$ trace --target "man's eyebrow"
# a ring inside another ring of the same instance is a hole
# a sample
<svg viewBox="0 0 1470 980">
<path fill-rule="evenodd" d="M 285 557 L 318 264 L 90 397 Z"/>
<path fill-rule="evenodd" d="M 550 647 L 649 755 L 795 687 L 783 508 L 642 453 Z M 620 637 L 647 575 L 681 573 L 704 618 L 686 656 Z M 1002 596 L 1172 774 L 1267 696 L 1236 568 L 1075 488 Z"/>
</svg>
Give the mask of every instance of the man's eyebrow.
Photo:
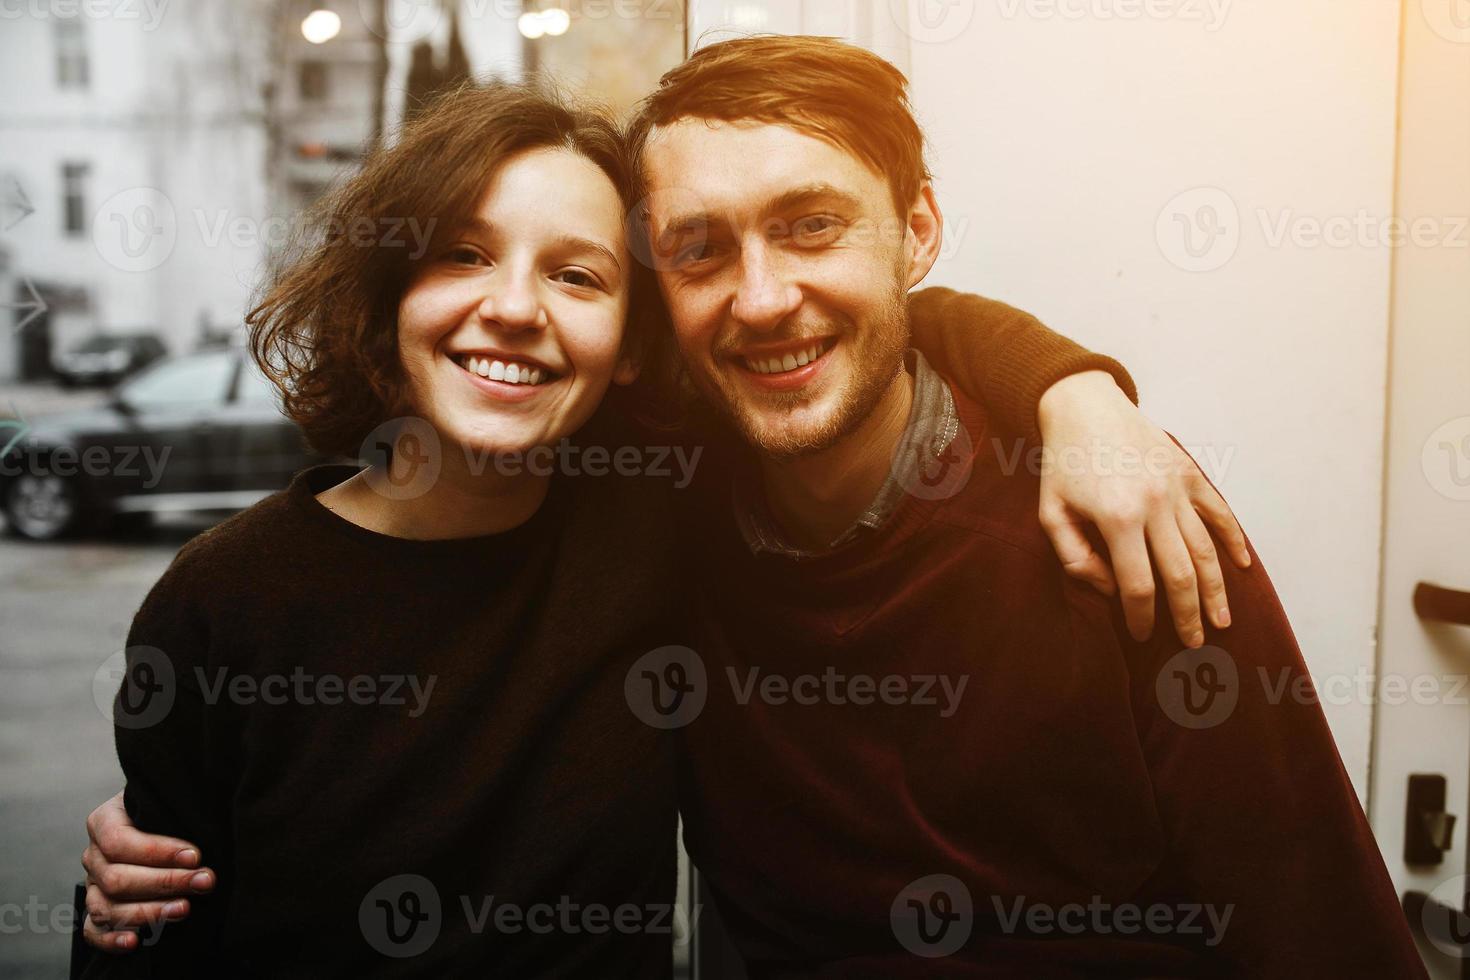
<svg viewBox="0 0 1470 980">
<path fill-rule="evenodd" d="M 818 182 L 789 190 L 781 194 L 768 205 L 767 210 L 771 212 L 782 212 L 821 201 L 833 201 L 851 209 L 860 209 L 863 203 L 856 195 L 830 184 Z"/>
<path fill-rule="evenodd" d="M 782 193 L 767 203 L 762 210 L 769 214 L 781 213 L 800 207 L 823 201 L 831 201 L 851 210 L 862 208 L 862 200 L 852 193 L 827 183 L 818 182 L 791 189 Z M 722 227 L 724 221 L 705 212 L 691 211 L 677 214 L 666 222 L 662 230 L 662 234 L 681 233 L 697 228 Z"/>
</svg>

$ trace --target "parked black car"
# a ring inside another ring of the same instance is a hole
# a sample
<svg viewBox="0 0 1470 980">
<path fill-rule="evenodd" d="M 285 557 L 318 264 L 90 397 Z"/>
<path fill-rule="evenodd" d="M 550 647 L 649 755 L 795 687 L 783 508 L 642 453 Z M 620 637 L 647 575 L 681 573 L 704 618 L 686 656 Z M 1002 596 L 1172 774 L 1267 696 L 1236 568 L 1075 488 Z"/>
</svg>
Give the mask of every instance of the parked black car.
<svg viewBox="0 0 1470 980">
<path fill-rule="evenodd" d="M 10 532 L 42 541 L 85 527 L 143 520 L 160 511 L 236 511 L 285 486 L 297 471 L 322 460 L 306 448 L 301 431 L 279 411 L 277 393 L 242 350 L 219 348 L 161 361 L 118 386 L 103 406 L 23 421 L 0 430 L 0 498 Z"/>
<path fill-rule="evenodd" d="M 53 357 L 53 369 L 64 386 L 96 385 L 112 385 L 167 355 L 166 348 L 158 336 L 147 333 L 96 336 L 88 339 Z"/>
</svg>

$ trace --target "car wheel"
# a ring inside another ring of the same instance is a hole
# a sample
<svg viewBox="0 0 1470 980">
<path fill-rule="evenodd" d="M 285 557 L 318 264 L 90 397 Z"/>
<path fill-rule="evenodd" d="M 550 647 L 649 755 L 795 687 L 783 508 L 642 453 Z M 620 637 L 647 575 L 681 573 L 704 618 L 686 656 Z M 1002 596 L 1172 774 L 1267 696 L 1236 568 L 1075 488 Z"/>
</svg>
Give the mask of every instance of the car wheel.
<svg viewBox="0 0 1470 980">
<path fill-rule="evenodd" d="M 40 475 L 22 474 L 10 483 L 5 493 L 4 510 L 9 529 L 22 537 L 37 541 L 53 540 L 66 534 L 78 525 L 81 515 L 81 503 L 76 482 L 53 474 Z"/>
</svg>

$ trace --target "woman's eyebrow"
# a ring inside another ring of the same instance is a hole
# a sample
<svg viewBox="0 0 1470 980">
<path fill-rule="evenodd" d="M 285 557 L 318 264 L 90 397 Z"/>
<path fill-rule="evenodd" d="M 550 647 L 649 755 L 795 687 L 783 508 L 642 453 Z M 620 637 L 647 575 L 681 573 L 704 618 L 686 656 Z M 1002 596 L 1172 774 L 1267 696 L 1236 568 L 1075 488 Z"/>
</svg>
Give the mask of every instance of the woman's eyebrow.
<svg viewBox="0 0 1470 980">
<path fill-rule="evenodd" d="M 605 257 L 621 273 L 622 266 L 614 251 L 601 243 L 579 236 L 568 234 L 562 234 L 553 239 L 554 244 L 578 250 L 590 251 Z"/>
</svg>

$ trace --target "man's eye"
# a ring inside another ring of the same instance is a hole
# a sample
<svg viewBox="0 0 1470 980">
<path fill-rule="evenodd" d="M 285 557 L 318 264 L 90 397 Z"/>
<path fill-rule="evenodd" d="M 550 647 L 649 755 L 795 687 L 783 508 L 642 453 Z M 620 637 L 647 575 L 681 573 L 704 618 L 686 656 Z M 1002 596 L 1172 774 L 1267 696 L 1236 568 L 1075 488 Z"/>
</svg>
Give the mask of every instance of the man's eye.
<svg viewBox="0 0 1470 980">
<path fill-rule="evenodd" d="M 814 243 L 831 238 L 840 226 L 838 221 L 833 217 L 824 215 L 805 217 L 794 223 L 792 227 L 792 237 L 799 243 Z"/>
<path fill-rule="evenodd" d="M 703 240 L 689 245 L 675 253 L 673 265 L 677 268 L 695 265 L 713 258 L 717 253 L 716 247 L 707 240 Z"/>
</svg>

